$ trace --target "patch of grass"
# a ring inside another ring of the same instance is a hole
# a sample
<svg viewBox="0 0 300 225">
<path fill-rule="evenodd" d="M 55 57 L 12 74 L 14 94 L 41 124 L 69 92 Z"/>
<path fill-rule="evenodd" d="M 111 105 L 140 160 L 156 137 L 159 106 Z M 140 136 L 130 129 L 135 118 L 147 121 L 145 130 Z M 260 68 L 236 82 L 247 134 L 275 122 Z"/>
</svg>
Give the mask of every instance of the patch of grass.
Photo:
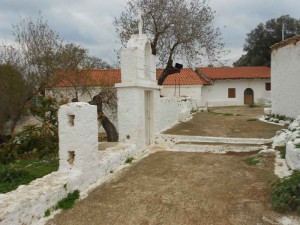
<svg viewBox="0 0 300 225">
<path fill-rule="evenodd" d="M 10 191 L 14 190 L 20 185 L 25 185 L 29 183 L 33 180 L 35 179 L 35 177 L 31 175 L 28 171 L 20 169 L 6 168 L 0 172 L 0 193 L 6 193 Z"/>
<path fill-rule="evenodd" d="M 226 116 L 232 116 L 234 114 L 230 113 L 224 113 L 221 115 Z"/>
<path fill-rule="evenodd" d="M 276 145 L 275 150 L 279 151 L 280 157 L 280 158 L 285 159 L 286 151 L 286 146 L 277 146 Z"/>
<path fill-rule="evenodd" d="M 243 116 L 240 114 L 235 114 L 235 116 Z"/>
<path fill-rule="evenodd" d="M 295 145 L 296 148 L 300 148 L 300 143 L 298 143 L 296 144 Z"/>
<path fill-rule="evenodd" d="M 72 208 L 76 200 L 80 197 L 80 193 L 79 190 L 75 190 L 71 193 L 70 193 L 64 198 L 59 201 L 55 207 L 55 209 L 68 209 Z"/>
<path fill-rule="evenodd" d="M 194 109 L 194 108 L 190 111 L 191 115 L 192 113 L 196 113 L 199 112 L 198 109 Z"/>
<path fill-rule="evenodd" d="M 128 157 L 125 161 L 126 164 L 131 164 L 133 162 L 134 158 L 132 157 Z"/>
<path fill-rule="evenodd" d="M 33 180 L 40 178 L 54 171 L 58 171 L 58 160 L 49 158 L 41 160 L 42 159 L 31 158 L 33 159 L 19 160 L 12 164 L 6 165 L 0 164 L 0 193 L 6 193 L 15 190 L 18 186 L 23 185 L 27 185 Z"/>
<path fill-rule="evenodd" d="M 258 164 L 261 163 L 262 159 L 261 160 L 261 156 L 249 156 L 251 157 L 246 157 L 248 158 L 244 159 L 244 162 L 248 165 L 253 166 Z"/>
<path fill-rule="evenodd" d="M 257 121 L 257 119 L 255 118 L 249 118 L 251 119 L 248 119 L 246 120 L 251 122 L 252 121 Z"/>
<path fill-rule="evenodd" d="M 110 173 L 113 173 L 113 170 L 110 170 Z"/>
<path fill-rule="evenodd" d="M 207 112 L 215 114 L 217 114 L 225 116 L 232 116 L 235 114 L 230 113 L 216 112 L 212 111 L 208 109 L 207 108 Z"/>
<path fill-rule="evenodd" d="M 51 212 L 51 210 L 49 209 L 47 209 L 44 214 L 44 217 L 46 217 L 50 216 Z"/>
<path fill-rule="evenodd" d="M 258 106 L 254 103 L 250 104 L 249 103 L 249 108 L 254 108 Z"/>
<path fill-rule="evenodd" d="M 273 209 L 280 212 L 297 211 L 297 214 L 300 215 L 300 171 L 294 171 L 290 177 L 286 177 L 282 179 L 280 179 L 272 184 L 272 190 L 270 196 L 271 203 Z"/>
</svg>

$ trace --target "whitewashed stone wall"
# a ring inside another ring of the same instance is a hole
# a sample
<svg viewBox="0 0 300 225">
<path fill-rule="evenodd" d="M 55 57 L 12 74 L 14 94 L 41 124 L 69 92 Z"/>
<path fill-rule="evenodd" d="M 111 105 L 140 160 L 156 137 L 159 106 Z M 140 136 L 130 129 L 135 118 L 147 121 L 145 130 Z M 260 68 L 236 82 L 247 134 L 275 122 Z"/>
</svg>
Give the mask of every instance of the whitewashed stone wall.
<svg viewBox="0 0 300 225">
<path fill-rule="evenodd" d="M 197 99 L 189 98 L 170 98 L 164 97 L 158 99 L 155 110 L 155 123 L 154 125 L 155 129 L 155 133 L 157 133 L 166 129 L 170 127 L 176 123 L 180 121 L 184 121 L 190 117 L 191 115 L 191 111 L 197 109 Z"/>
<path fill-rule="evenodd" d="M 177 86 L 171 85 L 164 85 L 161 90 L 161 95 L 165 97 L 188 97 L 197 99 L 200 103 L 201 99 L 201 93 L 202 85 L 175 85 Z"/>
<path fill-rule="evenodd" d="M 110 171 L 114 171 L 125 165 L 125 160 L 129 157 L 136 157 L 142 153 L 142 149 L 138 149 L 134 144 L 127 143 L 119 144 L 115 147 L 107 149 L 104 151 L 98 151 L 97 130 L 97 114 L 96 107 L 85 103 L 80 102 L 78 103 L 72 103 L 62 106 L 59 111 L 60 159 L 60 165 L 59 170 L 41 178 L 33 181 L 28 185 L 22 185 L 17 190 L 4 194 L 0 195 L 0 221 L 1 225 L 26 225 L 35 224 L 44 219 L 44 215 L 45 211 L 53 206 L 69 193 L 77 189 L 82 193 L 86 193 L 97 185 L 104 181 L 104 178 L 110 174 Z M 72 123 L 72 115 L 75 116 Z M 70 156 L 74 155 L 73 160 Z"/>
<path fill-rule="evenodd" d="M 296 116 L 300 114 L 300 62 L 300 40 L 294 44 L 292 43 L 272 51 L 271 60 L 272 89 L 272 112 L 275 114 L 286 115 L 286 116 L 295 118 Z"/>
<path fill-rule="evenodd" d="M 144 148 L 146 143 L 145 124 L 145 90 L 141 88 L 133 88 L 127 87 L 129 88 L 123 87 L 118 89 L 118 112 L 119 136 L 119 140 L 122 141 L 127 140 L 133 143 L 137 143 L 138 148 Z M 159 94 L 158 89 L 155 93 L 158 97 Z M 152 111 L 154 105 L 152 100 Z M 151 97 L 154 98 L 154 92 Z"/>
<path fill-rule="evenodd" d="M 204 85 L 202 88 L 201 104 L 204 106 L 221 106 L 240 105 L 244 105 L 244 92 L 247 88 L 251 88 L 254 93 L 254 102 L 258 104 L 262 104 L 270 102 L 270 92 L 265 90 L 265 83 L 271 83 L 270 79 L 242 79 L 238 80 L 220 80 L 214 81 L 214 85 Z M 228 88 L 236 88 L 236 98 L 228 98 Z"/>
</svg>

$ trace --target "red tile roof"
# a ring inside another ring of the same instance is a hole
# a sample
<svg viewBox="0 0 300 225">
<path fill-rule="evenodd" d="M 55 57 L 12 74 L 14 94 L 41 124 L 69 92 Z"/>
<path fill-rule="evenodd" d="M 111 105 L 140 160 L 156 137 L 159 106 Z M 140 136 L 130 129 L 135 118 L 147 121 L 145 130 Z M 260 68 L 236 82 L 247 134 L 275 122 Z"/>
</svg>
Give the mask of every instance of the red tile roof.
<svg viewBox="0 0 300 225">
<path fill-rule="evenodd" d="M 198 73 L 203 76 L 211 80 L 236 79 L 246 79 L 267 78 L 271 78 L 270 72 L 270 68 L 268 67 L 199 67 L 201 68 L 197 68 Z"/>
<path fill-rule="evenodd" d="M 69 74 L 67 78 L 65 79 L 62 78 L 61 81 L 54 85 L 56 87 L 64 87 L 79 86 L 80 83 L 86 86 L 90 86 L 113 85 L 121 82 L 121 73 L 120 69 L 106 70 L 94 70 L 90 73 L 84 72 L 79 75 L 75 75 Z M 208 82 L 202 78 L 195 72 L 190 68 L 183 68 L 180 73 L 173 74 L 168 76 L 162 85 L 197 85 L 208 84 Z M 157 69 L 157 79 L 161 73 L 162 73 L 163 69 Z M 74 81 L 75 83 L 77 85 L 74 85 Z M 66 75 L 61 75 L 64 76 Z"/>
<path fill-rule="evenodd" d="M 89 72 L 88 71 L 84 71 L 80 74 L 75 75 L 70 73 L 68 75 L 64 74 L 59 76 L 69 76 L 64 79 L 65 78 L 61 77 L 61 81 L 54 85 L 56 87 L 61 87 L 82 86 L 104 86 L 102 85 L 112 86 L 116 83 L 120 83 L 121 81 L 121 73 L 119 69 L 105 69 L 101 70 L 93 70 Z"/>
<path fill-rule="evenodd" d="M 164 82 L 163 85 L 197 85 L 208 84 L 208 82 L 199 76 L 193 69 L 189 68 L 183 68 L 180 73 L 173 74 L 168 76 Z M 157 79 L 163 71 L 163 69 L 157 69 Z"/>
</svg>

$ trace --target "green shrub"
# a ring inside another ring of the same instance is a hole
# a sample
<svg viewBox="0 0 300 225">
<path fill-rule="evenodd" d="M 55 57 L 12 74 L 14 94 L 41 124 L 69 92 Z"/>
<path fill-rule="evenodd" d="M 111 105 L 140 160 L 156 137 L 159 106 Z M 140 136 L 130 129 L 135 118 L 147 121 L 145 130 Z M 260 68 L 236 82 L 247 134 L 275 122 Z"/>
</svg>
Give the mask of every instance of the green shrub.
<svg viewBox="0 0 300 225">
<path fill-rule="evenodd" d="M 71 193 L 70 193 L 64 198 L 59 201 L 55 207 L 55 209 L 67 209 L 72 208 L 76 200 L 80 197 L 80 193 L 79 190 L 76 190 Z"/>
<path fill-rule="evenodd" d="M 272 184 L 272 189 L 270 197 L 271 202 L 272 206 L 273 209 L 280 212 L 297 211 L 298 215 L 300 215 L 299 213 L 300 209 L 300 171 L 294 171 L 290 177 L 288 177 L 281 179 L 277 181 Z"/>
<path fill-rule="evenodd" d="M 44 217 L 46 217 L 50 216 L 51 212 L 51 210 L 49 209 L 47 209 L 44 214 Z"/>
<path fill-rule="evenodd" d="M 244 160 L 245 163 L 252 166 L 261 163 L 262 159 L 261 161 L 261 156 L 252 156 L 248 157 L 245 159 Z"/>
<path fill-rule="evenodd" d="M 296 148 L 300 148 L 300 143 L 298 143 L 296 144 L 295 145 Z"/>
<path fill-rule="evenodd" d="M 125 161 L 125 163 L 129 164 L 133 162 L 132 161 L 135 159 L 132 157 L 128 157 Z"/>
<path fill-rule="evenodd" d="M 30 172 L 21 169 L 5 168 L 0 172 L 0 193 L 6 193 L 17 188 L 20 185 L 25 185 L 29 183 L 36 178 L 32 175 L 28 173 Z"/>
<path fill-rule="evenodd" d="M 20 185 L 25 185 L 36 179 L 44 176 L 58 169 L 58 158 L 48 158 L 41 160 L 37 158 L 33 159 L 29 159 L 19 160 L 12 164 L 6 165 L 0 164 L 0 193 L 6 193 L 14 190 Z"/>
<path fill-rule="evenodd" d="M 258 106 L 254 103 L 250 103 L 252 104 L 249 104 L 249 108 L 254 108 Z"/>
<path fill-rule="evenodd" d="M 257 121 L 257 119 L 255 118 L 251 118 L 249 119 L 246 120 L 252 122 L 254 121 Z"/>
<path fill-rule="evenodd" d="M 37 96 L 31 101 L 33 102 L 28 103 L 27 108 L 31 113 L 33 115 L 37 117 L 42 121 L 42 127 L 32 126 L 28 126 L 24 127 L 22 131 L 14 135 L 0 150 L 0 163 L 4 164 L 8 164 L 14 162 L 18 158 L 24 155 L 33 154 L 37 154 L 41 158 L 49 154 L 57 154 L 58 150 L 58 121 L 57 114 L 59 106 L 66 102 L 59 102 L 54 98 L 41 96 Z"/>
<path fill-rule="evenodd" d="M 286 153 L 286 146 L 283 146 L 283 147 L 279 149 L 279 153 L 281 158 L 284 159 L 285 159 Z"/>
</svg>

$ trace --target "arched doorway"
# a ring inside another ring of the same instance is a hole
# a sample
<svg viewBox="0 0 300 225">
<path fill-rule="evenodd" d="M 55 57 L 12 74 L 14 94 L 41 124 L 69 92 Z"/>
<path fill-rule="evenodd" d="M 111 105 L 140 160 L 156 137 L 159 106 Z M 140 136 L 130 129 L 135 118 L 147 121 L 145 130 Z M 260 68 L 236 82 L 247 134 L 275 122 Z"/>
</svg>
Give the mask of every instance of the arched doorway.
<svg viewBox="0 0 300 225">
<path fill-rule="evenodd" d="M 245 104 L 249 105 L 254 103 L 254 93 L 252 89 L 251 88 L 247 88 L 244 92 L 244 104 Z"/>
</svg>

